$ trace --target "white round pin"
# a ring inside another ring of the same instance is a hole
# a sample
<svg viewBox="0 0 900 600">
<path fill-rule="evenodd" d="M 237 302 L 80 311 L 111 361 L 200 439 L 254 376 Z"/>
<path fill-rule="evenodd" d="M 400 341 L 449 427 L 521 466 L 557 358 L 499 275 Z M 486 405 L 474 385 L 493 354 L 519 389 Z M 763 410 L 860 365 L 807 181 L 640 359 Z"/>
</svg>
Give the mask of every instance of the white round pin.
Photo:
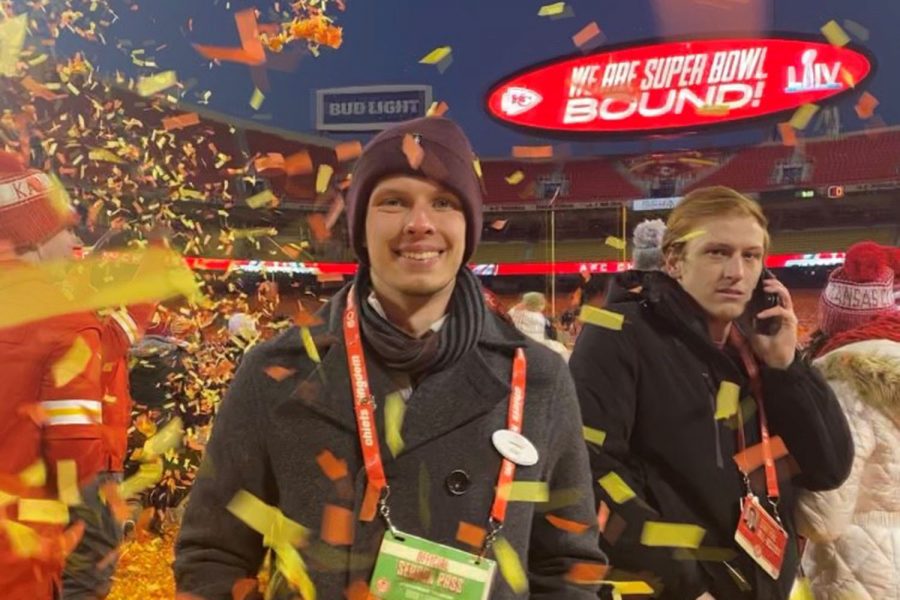
<svg viewBox="0 0 900 600">
<path fill-rule="evenodd" d="M 538 462 L 539 456 L 537 448 L 524 436 L 518 433 L 508 429 L 496 430 L 492 435 L 492 442 L 496 449 L 503 457 L 520 466 L 533 466 Z"/>
</svg>

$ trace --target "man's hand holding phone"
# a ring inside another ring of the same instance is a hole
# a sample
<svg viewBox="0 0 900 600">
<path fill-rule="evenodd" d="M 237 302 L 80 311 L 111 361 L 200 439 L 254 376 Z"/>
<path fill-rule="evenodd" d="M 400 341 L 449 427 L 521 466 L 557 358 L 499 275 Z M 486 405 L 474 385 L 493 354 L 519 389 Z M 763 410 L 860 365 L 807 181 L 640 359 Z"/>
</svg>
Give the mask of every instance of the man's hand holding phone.
<svg viewBox="0 0 900 600">
<path fill-rule="evenodd" d="M 757 322 L 769 318 L 777 318 L 780 322 L 778 329 L 771 335 L 767 335 L 754 329 L 750 341 L 756 355 L 769 367 L 779 369 L 787 369 L 793 362 L 795 357 L 798 337 L 798 319 L 794 311 L 793 303 L 789 292 L 783 284 L 773 277 L 766 278 L 770 273 L 766 272 L 761 283 L 763 293 L 777 295 L 780 304 L 766 309 L 754 315 Z"/>
</svg>

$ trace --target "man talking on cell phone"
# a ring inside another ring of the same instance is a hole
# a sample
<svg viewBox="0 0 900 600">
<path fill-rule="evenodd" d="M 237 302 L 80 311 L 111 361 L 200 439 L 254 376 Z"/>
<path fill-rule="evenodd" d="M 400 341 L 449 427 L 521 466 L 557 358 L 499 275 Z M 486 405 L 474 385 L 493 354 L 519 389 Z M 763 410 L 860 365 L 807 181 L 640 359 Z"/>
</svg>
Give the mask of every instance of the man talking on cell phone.
<svg viewBox="0 0 900 600">
<path fill-rule="evenodd" d="M 570 362 L 586 427 L 595 430 L 589 447 L 602 533 L 601 544 L 610 557 L 613 579 L 644 580 L 659 598 L 678 600 L 787 599 L 797 574 L 799 554 L 793 515 L 798 491 L 834 489 L 848 476 L 854 450 L 845 418 L 827 384 L 797 357 L 797 320 L 789 292 L 780 281 L 763 273 L 769 242 L 766 219 L 758 203 L 727 187 L 711 187 L 690 192 L 670 215 L 663 244 L 665 271 L 647 275 L 641 289 L 606 308 L 625 317 L 620 328 L 614 315 L 582 316 L 587 323 L 579 338 Z"/>
</svg>

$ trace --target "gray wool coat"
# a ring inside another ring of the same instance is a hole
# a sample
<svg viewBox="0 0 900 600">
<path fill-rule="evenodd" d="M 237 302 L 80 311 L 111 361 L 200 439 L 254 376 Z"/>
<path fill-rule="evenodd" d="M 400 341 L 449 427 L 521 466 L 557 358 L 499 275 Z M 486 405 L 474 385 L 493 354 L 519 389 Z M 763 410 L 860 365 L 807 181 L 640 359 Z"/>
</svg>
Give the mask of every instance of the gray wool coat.
<svg viewBox="0 0 900 600">
<path fill-rule="evenodd" d="M 225 509 L 237 491 L 246 490 L 312 531 L 308 545 L 300 550 L 321 600 L 342 599 L 348 586 L 359 581 L 368 582 L 385 528 L 382 519 L 362 523 L 358 517 L 367 482 L 358 440 L 342 332 L 342 316 L 348 289 L 343 289 L 321 312 L 323 323 L 311 329 L 323 362 L 317 367 L 307 355 L 296 327 L 247 354 L 219 411 L 201 473 L 192 490 L 176 549 L 175 571 L 178 590 L 210 600 L 231 600 L 234 581 L 256 575 L 265 554 L 262 537 Z M 523 433 L 539 450 L 539 463 L 516 469 L 516 481 L 545 481 L 550 492 L 548 503 L 511 502 L 501 535 L 513 546 L 528 577 L 529 592 L 516 594 L 497 570 L 492 599 L 525 598 L 567 599 L 596 598 L 597 584 L 574 584 L 565 577 L 575 563 L 605 564 L 605 557 L 599 549 L 596 513 L 578 403 L 568 370 L 557 354 L 527 339 L 491 312 L 476 348 L 447 370 L 424 377 L 408 399 L 401 432 L 405 447 L 393 458 L 385 441 L 383 398 L 397 389 L 385 369 L 367 347 L 366 358 L 371 388 L 378 404 L 377 421 L 382 457 L 391 490 L 389 503 L 394 524 L 401 531 L 471 551 L 456 539 L 460 521 L 486 528 L 501 460 L 491 441 L 491 433 L 505 427 L 514 348 L 524 347 L 528 358 Z M 329 504 L 352 510 L 355 528 L 351 545 L 331 545 L 320 538 L 324 507 Z M 338 481 L 329 480 L 315 459 L 326 449 L 348 465 L 348 476 Z M 555 527 L 548 515 L 587 525 L 580 534 Z M 265 373 L 270 365 L 297 370 L 279 382 Z"/>
</svg>

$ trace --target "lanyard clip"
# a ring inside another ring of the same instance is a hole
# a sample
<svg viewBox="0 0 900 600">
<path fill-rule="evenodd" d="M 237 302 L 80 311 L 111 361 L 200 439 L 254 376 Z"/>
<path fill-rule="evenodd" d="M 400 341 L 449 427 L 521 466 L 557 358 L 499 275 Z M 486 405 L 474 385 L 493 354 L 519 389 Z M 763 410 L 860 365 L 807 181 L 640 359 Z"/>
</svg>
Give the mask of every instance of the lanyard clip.
<svg viewBox="0 0 900 600">
<path fill-rule="evenodd" d="M 479 563 L 483 559 L 494 544 L 499 534 L 503 527 L 503 523 L 490 516 L 489 523 L 489 530 L 485 537 L 483 544 L 476 563 Z"/>
<path fill-rule="evenodd" d="M 382 496 L 379 501 L 378 506 L 379 513 L 384 520 L 392 536 L 396 538 L 399 537 L 399 532 L 393 524 L 390 517 L 390 509 L 387 503 L 387 501 L 390 495 L 390 488 L 386 484 L 382 491 Z"/>
</svg>

